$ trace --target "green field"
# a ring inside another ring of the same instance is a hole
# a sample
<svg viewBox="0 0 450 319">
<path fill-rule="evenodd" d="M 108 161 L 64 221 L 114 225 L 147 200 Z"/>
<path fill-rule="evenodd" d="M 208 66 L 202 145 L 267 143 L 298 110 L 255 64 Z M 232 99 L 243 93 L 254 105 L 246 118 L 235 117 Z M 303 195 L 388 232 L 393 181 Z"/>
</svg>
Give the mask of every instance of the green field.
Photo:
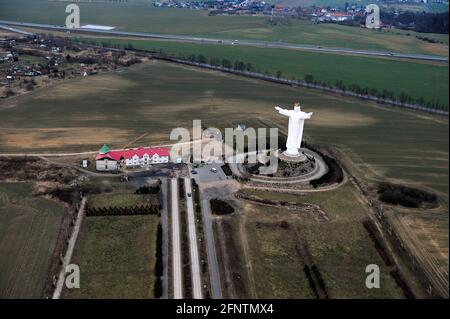
<svg viewBox="0 0 450 319">
<path fill-rule="evenodd" d="M 156 195 L 152 195 L 148 194 L 144 195 L 136 194 L 113 193 L 111 194 L 99 194 L 90 196 L 88 205 L 92 208 L 115 207 L 126 207 L 148 205 L 153 205 L 158 203 L 158 199 Z"/>
<path fill-rule="evenodd" d="M 123 298 L 144 299 L 153 298 L 153 294 L 156 241 L 156 231 L 159 217 L 146 215 L 145 216 L 89 217 L 84 219 L 73 257 L 71 262 L 80 266 L 80 289 L 64 289 L 62 298 L 114 299 Z"/>
<path fill-rule="evenodd" d="M 224 38 L 250 39 L 280 41 L 308 44 L 401 52 L 448 55 L 448 35 L 440 35 L 426 34 L 427 37 L 438 39 L 446 44 L 433 44 L 417 39 L 414 32 L 408 32 L 409 36 L 395 32 L 373 32 L 369 30 L 332 24 L 324 24 L 316 25 L 306 21 L 290 20 L 285 24 L 272 26 L 267 17 L 229 16 L 208 16 L 208 10 L 189 10 L 166 8 L 156 8 L 152 6 L 151 1 L 135 0 L 130 0 L 126 3 L 79 3 L 82 24 L 98 24 L 115 26 L 118 30 L 140 31 L 158 33 L 197 35 Z M 67 2 L 62 2 L 42 0 L 0 0 L 0 19 L 9 20 L 64 25 L 66 16 L 65 9 Z"/>
<path fill-rule="evenodd" d="M 277 49 L 267 49 L 241 46 L 235 47 L 230 46 L 183 43 L 175 43 L 160 41 L 101 39 L 92 40 L 98 44 L 115 45 L 126 47 L 131 46 L 135 48 L 163 52 L 184 58 L 189 58 L 192 54 L 204 56 L 208 62 L 212 59 L 235 61 L 240 61 L 251 64 L 256 72 L 263 73 L 267 72 L 275 76 L 279 70 L 284 78 L 304 79 L 305 75 L 310 74 L 317 80 L 335 85 L 336 81 L 342 81 L 347 87 L 354 84 L 381 92 L 385 90 L 393 92 L 397 98 L 404 92 L 417 99 L 422 97 L 427 103 L 437 99 L 444 109 L 448 109 L 449 101 L 448 87 L 449 83 L 449 69 L 447 63 L 430 63 L 371 58 L 356 56 L 336 55 Z"/>
<path fill-rule="evenodd" d="M 203 35 L 217 38 L 248 39 L 266 41 L 278 41 L 314 45 L 318 45 L 326 47 L 340 47 L 378 51 L 387 51 L 430 54 L 448 56 L 448 35 L 442 34 L 423 34 L 412 31 L 391 30 L 375 31 L 362 28 L 353 27 L 334 24 L 315 24 L 308 21 L 298 20 L 290 20 L 288 24 L 276 26 L 268 26 L 257 28 L 243 28 L 239 30 L 229 30 L 217 32 L 208 32 Z M 419 39 L 415 36 L 425 36 L 441 42 L 443 44 L 432 44 Z"/>
<path fill-rule="evenodd" d="M 359 203 L 353 186 L 349 183 L 334 191 L 309 194 L 301 196 L 252 190 L 244 191 L 258 197 L 281 201 L 318 204 L 328 215 L 330 222 L 315 222 L 302 220 L 297 213 L 289 210 L 253 204 L 245 204 L 246 228 L 254 278 L 259 298 L 311 298 L 311 292 L 308 288 L 308 283 L 300 267 L 301 259 L 298 255 L 299 246 L 307 245 L 313 263 L 317 266 L 325 283 L 329 298 L 403 298 L 402 292 L 389 275 L 390 268 L 385 265 L 361 222 L 367 215 L 364 207 Z M 381 289 L 367 289 L 364 284 L 366 276 L 365 267 L 369 264 L 378 264 L 381 271 Z M 290 223 L 288 228 L 279 227 L 282 221 Z"/>
<path fill-rule="evenodd" d="M 32 183 L 12 183 L 0 182 L 0 299 L 19 298 L 42 298 L 44 288 L 50 272 L 53 252 L 57 238 L 64 208 L 60 203 L 52 200 L 32 196 Z"/>
</svg>

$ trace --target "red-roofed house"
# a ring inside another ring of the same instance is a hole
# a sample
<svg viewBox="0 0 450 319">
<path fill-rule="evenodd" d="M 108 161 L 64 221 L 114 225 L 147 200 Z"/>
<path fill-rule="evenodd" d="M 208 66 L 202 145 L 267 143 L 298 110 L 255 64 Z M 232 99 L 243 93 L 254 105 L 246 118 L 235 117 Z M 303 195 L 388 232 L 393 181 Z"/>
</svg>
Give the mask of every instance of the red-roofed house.
<svg viewBox="0 0 450 319">
<path fill-rule="evenodd" d="M 165 148 L 157 148 L 141 147 L 132 149 L 116 150 L 110 150 L 105 144 L 99 151 L 98 155 L 96 157 L 96 169 L 100 171 L 105 171 L 118 170 L 119 164 L 128 167 L 139 167 L 152 164 L 165 163 L 169 163 L 169 150 Z"/>
<path fill-rule="evenodd" d="M 331 19 L 331 21 L 343 22 L 341 21 L 351 20 L 353 19 L 353 15 L 349 13 L 345 12 L 331 12 L 325 15 Z"/>
</svg>

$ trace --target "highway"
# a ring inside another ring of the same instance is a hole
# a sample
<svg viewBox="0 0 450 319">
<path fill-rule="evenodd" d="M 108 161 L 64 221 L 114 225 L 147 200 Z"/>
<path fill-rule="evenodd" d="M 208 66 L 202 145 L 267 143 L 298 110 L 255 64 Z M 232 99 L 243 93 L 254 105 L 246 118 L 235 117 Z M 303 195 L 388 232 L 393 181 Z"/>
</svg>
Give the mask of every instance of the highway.
<svg viewBox="0 0 450 319">
<path fill-rule="evenodd" d="M 81 29 L 69 29 L 63 26 L 23 22 L 0 20 L 0 25 L 6 26 L 27 27 L 42 29 L 47 29 L 51 30 L 75 33 L 83 33 L 112 36 L 146 38 L 146 39 L 161 40 L 184 42 L 190 42 L 206 44 L 241 46 L 248 46 L 266 48 L 272 48 L 318 52 L 327 53 L 345 54 L 367 56 L 396 58 L 399 59 L 409 59 L 448 62 L 448 57 L 431 55 L 401 53 L 384 51 L 373 51 L 356 49 L 344 48 L 325 47 L 314 45 L 297 44 L 282 42 L 261 41 L 253 40 L 242 40 L 220 39 L 179 35 L 163 34 L 110 30 L 89 29 L 85 28 Z"/>
<path fill-rule="evenodd" d="M 182 276 L 182 269 L 181 246 L 179 216 L 178 193 L 178 183 L 176 178 L 171 178 L 171 208 L 172 216 L 171 214 L 172 228 L 172 244 L 173 276 L 173 289 L 174 299 L 183 299 Z"/>
<path fill-rule="evenodd" d="M 192 275 L 192 293 L 194 299 L 203 299 L 201 280 L 201 274 L 199 260 L 198 246 L 197 241 L 196 226 L 192 194 L 192 190 L 191 179 L 188 177 L 184 178 L 187 213 L 188 225 L 188 229 L 190 248 L 191 269 Z"/>
<path fill-rule="evenodd" d="M 4 25 L 0 25 L 0 29 L 4 29 L 4 30 L 13 32 L 25 35 L 33 35 L 33 33 L 22 30 L 15 28 L 9 27 Z"/>
</svg>

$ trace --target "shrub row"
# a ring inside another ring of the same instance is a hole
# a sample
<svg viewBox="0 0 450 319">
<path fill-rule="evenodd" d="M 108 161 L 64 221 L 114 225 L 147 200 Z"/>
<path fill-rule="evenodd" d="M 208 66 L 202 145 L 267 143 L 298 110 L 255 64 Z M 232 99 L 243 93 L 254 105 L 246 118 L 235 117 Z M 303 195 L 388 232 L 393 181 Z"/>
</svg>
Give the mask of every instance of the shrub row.
<svg viewBox="0 0 450 319">
<path fill-rule="evenodd" d="M 156 255 L 155 268 L 155 275 L 156 279 L 154 285 L 154 297 L 157 298 L 161 298 L 162 296 L 162 286 L 163 266 L 163 261 L 162 242 L 162 238 L 163 234 L 162 227 L 161 223 L 158 223 L 157 231 L 156 252 L 155 257 Z"/>
<path fill-rule="evenodd" d="M 141 205 L 143 206 L 121 207 L 93 207 L 87 208 L 86 212 L 86 216 L 123 216 L 138 215 L 142 215 L 159 214 L 159 207 L 156 205 Z"/>
<path fill-rule="evenodd" d="M 344 178 L 344 174 L 342 169 L 336 160 L 333 158 L 324 154 L 317 150 L 312 148 L 311 145 L 307 145 L 305 142 L 305 147 L 307 147 L 320 155 L 328 167 L 328 172 L 320 178 L 315 180 L 310 181 L 310 184 L 315 188 L 320 187 L 318 186 L 328 185 L 336 183 L 341 183 Z"/>
<path fill-rule="evenodd" d="M 160 183 L 155 186 L 142 186 L 137 189 L 136 188 L 135 194 L 158 194 L 160 191 Z"/>
</svg>

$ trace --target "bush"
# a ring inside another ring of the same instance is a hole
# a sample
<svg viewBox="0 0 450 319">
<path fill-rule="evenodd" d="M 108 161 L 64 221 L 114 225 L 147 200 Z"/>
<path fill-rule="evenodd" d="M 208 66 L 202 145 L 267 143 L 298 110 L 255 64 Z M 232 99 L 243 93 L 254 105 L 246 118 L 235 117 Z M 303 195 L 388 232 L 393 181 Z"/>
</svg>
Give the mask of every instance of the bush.
<svg viewBox="0 0 450 319">
<path fill-rule="evenodd" d="M 344 178 L 344 174 L 342 169 L 339 165 L 335 159 L 320 152 L 316 150 L 313 150 L 321 156 L 328 167 L 328 172 L 320 178 L 309 182 L 315 188 L 320 186 L 327 185 L 337 183 L 341 183 Z"/>
<path fill-rule="evenodd" d="M 378 187 L 379 200 L 386 203 L 394 205 L 399 205 L 410 208 L 417 208 L 422 206 L 426 204 L 437 205 L 437 195 L 424 191 L 404 186 L 387 183 L 381 183 Z"/>
<path fill-rule="evenodd" d="M 231 176 L 233 175 L 228 163 L 225 164 L 221 166 L 221 167 L 226 176 Z"/>
<path fill-rule="evenodd" d="M 8 97 L 14 96 L 16 93 L 11 89 L 7 89 L 5 92 L 5 96 Z"/>
<path fill-rule="evenodd" d="M 68 187 L 59 187 L 52 189 L 49 193 L 50 195 L 58 199 L 63 202 L 68 202 L 66 203 L 72 204 L 74 201 L 76 195 L 76 191 L 72 188 Z"/>
<path fill-rule="evenodd" d="M 25 87 L 25 88 L 27 91 L 31 91 L 34 90 L 34 85 L 31 83 L 27 83 Z"/>
<path fill-rule="evenodd" d="M 158 194 L 160 190 L 160 184 L 159 184 L 155 186 L 142 186 L 135 191 L 135 194 Z"/>
<path fill-rule="evenodd" d="M 211 206 L 211 210 L 213 214 L 218 215 L 223 215 L 230 214 L 234 212 L 234 208 L 229 204 L 228 203 L 218 199 L 211 199 L 210 202 Z"/>
<path fill-rule="evenodd" d="M 162 282 L 161 277 L 157 277 L 154 286 L 154 297 L 157 298 L 161 298 L 162 296 Z"/>
</svg>

